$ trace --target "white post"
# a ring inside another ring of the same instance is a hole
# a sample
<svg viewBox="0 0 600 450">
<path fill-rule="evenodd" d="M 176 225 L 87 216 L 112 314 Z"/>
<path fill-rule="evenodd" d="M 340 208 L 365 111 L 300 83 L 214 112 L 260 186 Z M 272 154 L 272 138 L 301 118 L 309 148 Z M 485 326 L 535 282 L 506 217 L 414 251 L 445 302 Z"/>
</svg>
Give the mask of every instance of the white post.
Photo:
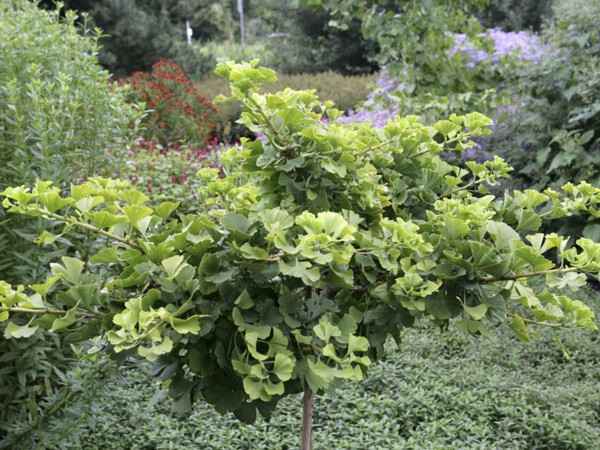
<svg viewBox="0 0 600 450">
<path fill-rule="evenodd" d="M 192 42 L 193 31 L 190 25 L 189 20 L 186 20 L 186 28 L 187 42 L 189 46 L 190 44 L 191 46 Z"/>
<path fill-rule="evenodd" d="M 237 3 L 240 20 L 241 40 L 242 49 L 244 49 L 245 45 L 245 40 L 244 23 L 243 2 L 243 0 L 238 0 Z"/>
</svg>

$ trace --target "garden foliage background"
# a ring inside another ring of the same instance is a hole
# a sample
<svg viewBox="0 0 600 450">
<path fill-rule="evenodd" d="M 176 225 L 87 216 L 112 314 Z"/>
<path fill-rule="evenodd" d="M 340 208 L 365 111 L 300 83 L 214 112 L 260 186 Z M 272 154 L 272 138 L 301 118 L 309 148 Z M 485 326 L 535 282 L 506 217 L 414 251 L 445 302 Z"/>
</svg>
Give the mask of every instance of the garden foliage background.
<svg viewBox="0 0 600 450">
<path fill-rule="evenodd" d="M 235 104 L 212 105 L 211 101 L 226 90 L 227 83 L 212 76 L 217 58 L 248 59 L 254 57 L 283 74 L 272 90 L 315 88 L 322 99 L 333 99 L 346 113 L 340 120 L 350 123 L 368 121 L 379 128 L 395 115 L 419 114 L 427 124 L 455 113 L 481 111 L 495 119 L 492 135 L 480 137 L 476 147 L 446 157 L 457 163 L 492 160 L 498 154 L 516 168 L 512 180 L 494 189 L 547 188 L 584 180 L 600 188 L 600 33 L 600 4 L 599 0 L 495 1 L 464 10 L 405 10 L 389 2 L 374 2 L 390 27 L 384 31 L 373 26 L 376 17 L 340 7 L 341 2 L 245 1 L 247 46 L 241 48 L 234 0 L 66 2 L 60 12 L 50 2 L 0 0 L 0 187 L 51 179 L 61 188 L 94 175 L 125 178 L 156 201 L 181 201 L 181 214 L 199 210 L 197 171 L 206 166 L 222 172 L 221 152 L 244 137 L 257 138 L 252 131 L 236 122 L 242 110 Z M 599 347 L 596 333 L 558 334 L 572 356 L 568 360 L 551 332 L 542 335 L 540 342 L 521 348 L 509 334 L 497 329 L 498 341 L 487 342 L 449 332 L 434 337 L 430 323 L 405 333 L 401 347 L 389 346 L 389 360 L 380 363 L 363 385 L 343 387 L 336 396 L 320 398 L 315 428 L 317 447 L 360 448 L 371 444 L 383 448 L 504 448 L 593 449 L 600 445 Z M 200 404 L 190 417 L 161 412 L 170 407 L 147 366 L 132 359 L 118 367 L 100 351 L 100 342 L 82 345 L 40 330 L 26 340 L 0 338 L 0 448 L 136 448 L 142 441 L 155 448 L 294 448 L 299 411 L 293 403 L 285 403 L 277 417 L 252 427 L 240 426 Z M 9 216 L 0 207 L 0 279 L 23 283 L 41 281 L 50 261 L 65 254 L 85 258 L 101 245 L 90 233 L 81 232 L 33 243 L 46 228 L 34 219 Z M 600 241 L 600 220 L 576 215 L 561 220 L 559 232 Z M 587 303 L 599 312 L 597 284 L 586 288 Z M 192 46 L 185 44 L 185 20 L 195 30 Z M 391 20 L 413 13 L 413 29 Z M 398 36 L 411 44 L 399 51 Z M 419 19 L 433 32 L 424 35 Z"/>
</svg>

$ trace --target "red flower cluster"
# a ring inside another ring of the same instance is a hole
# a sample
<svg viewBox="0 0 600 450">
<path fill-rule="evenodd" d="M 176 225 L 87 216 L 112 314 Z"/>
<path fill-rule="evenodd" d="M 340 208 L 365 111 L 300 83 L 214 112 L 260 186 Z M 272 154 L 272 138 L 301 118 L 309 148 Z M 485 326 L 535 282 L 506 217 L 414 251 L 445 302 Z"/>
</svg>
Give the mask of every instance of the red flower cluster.
<svg viewBox="0 0 600 450">
<path fill-rule="evenodd" d="M 144 139 L 149 141 L 155 139 L 164 144 L 176 140 L 194 145 L 204 145 L 207 141 L 211 132 L 214 128 L 213 119 L 217 109 L 196 91 L 193 84 L 184 70 L 172 61 L 164 59 L 154 64 L 151 72 L 136 72 L 124 81 L 132 87 L 132 100 L 138 102 L 145 102 L 147 109 L 152 110 L 144 119 L 145 130 Z"/>
</svg>

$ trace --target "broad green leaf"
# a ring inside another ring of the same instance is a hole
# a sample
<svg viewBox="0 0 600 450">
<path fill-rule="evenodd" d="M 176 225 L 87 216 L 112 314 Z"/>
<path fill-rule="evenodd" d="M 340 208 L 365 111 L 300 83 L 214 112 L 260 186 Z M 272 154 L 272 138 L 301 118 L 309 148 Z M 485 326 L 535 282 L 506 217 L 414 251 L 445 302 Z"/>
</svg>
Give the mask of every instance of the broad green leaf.
<svg viewBox="0 0 600 450">
<path fill-rule="evenodd" d="M 48 277 L 45 283 L 41 284 L 31 285 L 30 288 L 41 295 L 41 296 L 45 298 L 48 292 L 54 285 L 59 279 L 59 278 L 60 277 L 57 276 L 53 277 Z"/>
<path fill-rule="evenodd" d="M 59 194 L 55 192 L 46 192 L 39 195 L 38 198 L 41 204 L 47 208 L 49 212 L 53 213 L 63 207 L 68 205 L 72 203 L 72 199 L 65 199 L 61 198 Z"/>
<path fill-rule="evenodd" d="M 345 314 L 337 323 L 336 325 L 339 329 L 343 335 L 352 334 L 356 332 L 357 328 L 357 324 L 354 318 L 349 314 Z"/>
<path fill-rule="evenodd" d="M 38 244 L 43 244 L 45 245 L 50 244 L 56 241 L 56 239 L 60 238 L 62 236 L 61 234 L 57 235 L 51 233 L 45 230 L 33 241 Z"/>
<path fill-rule="evenodd" d="M 39 327 L 37 326 L 30 327 L 28 324 L 23 326 L 18 325 L 13 322 L 9 322 L 4 331 L 4 337 L 7 339 L 16 338 L 14 339 L 22 338 L 26 338 L 32 336 L 36 332 Z"/>
<path fill-rule="evenodd" d="M 222 217 L 221 222 L 222 226 L 229 230 L 241 231 L 240 232 L 246 233 L 251 225 L 251 222 L 244 216 L 240 214 L 234 213 L 229 213 Z"/>
<path fill-rule="evenodd" d="M 368 351 L 369 347 L 369 342 L 367 338 L 362 336 L 358 336 L 350 335 L 348 342 L 348 353 L 360 352 L 364 352 Z"/>
<path fill-rule="evenodd" d="M 546 283 L 548 287 L 555 287 L 561 289 L 568 288 L 575 291 L 587 284 L 587 276 L 583 273 L 568 272 L 566 273 L 548 273 L 546 276 Z"/>
<path fill-rule="evenodd" d="M 311 263 L 304 261 L 299 261 L 296 259 L 292 259 L 289 264 L 283 261 L 279 261 L 279 267 L 282 274 L 285 275 L 301 278 L 304 284 L 311 285 L 320 279 L 320 275 L 318 267 L 312 267 Z"/>
<path fill-rule="evenodd" d="M 286 356 L 278 353 L 275 357 L 272 369 L 272 372 L 282 381 L 286 381 L 291 379 L 293 371 L 294 365 L 292 359 Z"/>
<path fill-rule="evenodd" d="M 149 197 L 143 193 L 137 190 L 133 189 L 128 189 L 123 191 L 122 191 L 120 196 L 123 201 L 129 205 L 141 205 L 149 200 Z"/>
<path fill-rule="evenodd" d="M 241 309 L 248 309 L 254 306 L 255 304 L 254 300 L 251 298 L 247 291 L 248 290 L 244 290 L 238 297 L 235 302 L 235 305 L 239 307 Z"/>
<path fill-rule="evenodd" d="M 482 303 L 478 305 L 473 307 L 464 305 L 464 309 L 466 313 L 467 312 L 468 315 L 475 320 L 481 320 L 485 315 L 488 309 L 488 306 L 484 303 Z"/>
<path fill-rule="evenodd" d="M 177 276 L 182 269 L 188 265 L 184 260 L 184 257 L 180 255 L 176 255 L 169 258 L 165 259 L 161 262 L 162 267 L 164 268 L 168 279 L 171 280 Z"/>
<path fill-rule="evenodd" d="M 339 328 L 329 322 L 329 320 L 324 317 L 322 317 L 317 325 L 313 329 L 315 336 L 327 343 L 329 342 L 331 337 L 337 337 L 341 336 L 341 332 Z"/>
<path fill-rule="evenodd" d="M 157 215 L 164 220 L 168 219 L 175 210 L 179 207 L 180 203 L 181 202 L 162 202 L 155 210 L 156 215 Z"/>
<path fill-rule="evenodd" d="M 75 308 L 71 308 L 73 309 L 68 310 L 64 317 L 55 319 L 52 326 L 51 331 L 57 331 L 66 328 L 76 322 L 77 320 Z"/>
<path fill-rule="evenodd" d="M 105 199 L 100 196 L 87 196 L 80 199 L 75 202 L 75 207 L 80 211 L 84 212 L 88 212 L 96 206 L 102 203 Z"/>
<path fill-rule="evenodd" d="M 268 260 L 268 255 L 267 251 L 259 247 L 253 247 L 248 243 L 244 243 L 240 248 L 240 250 L 245 257 L 250 259 L 259 260 Z"/>
<path fill-rule="evenodd" d="M 534 249 L 530 247 L 523 247 L 516 250 L 514 254 L 524 262 L 531 267 L 531 271 L 535 272 L 548 270 L 554 268 L 554 263 L 548 260 L 540 254 L 536 253 Z"/>
<path fill-rule="evenodd" d="M 143 357 L 150 361 L 154 361 L 160 355 L 168 354 L 172 350 L 173 346 L 173 342 L 170 337 L 164 335 L 163 340 L 157 343 L 153 343 L 148 347 L 138 346 L 138 354 Z"/>
<path fill-rule="evenodd" d="M 53 274 L 63 279 L 69 283 L 74 285 L 79 283 L 81 278 L 81 273 L 85 264 L 84 262 L 76 258 L 68 257 L 61 257 L 64 266 L 57 263 L 50 264 L 51 270 Z"/>
<path fill-rule="evenodd" d="M 82 342 L 90 339 L 94 337 L 98 336 L 101 328 L 101 324 L 100 320 L 87 320 L 84 325 L 74 330 L 69 334 L 65 336 L 64 342 L 67 344 L 72 344 Z"/>
<path fill-rule="evenodd" d="M 525 323 L 521 317 L 514 313 L 514 318 L 512 323 L 511 323 L 510 327 L 514 332 L 517 338 L 521 341 L 526 343 L 531 341 L 531 337 L 528 329 Z"/>
<path fill-rule="evenodd" d="M 519 234 L 512 228 L 506 224 L 501 222 L 489 221 L 486 226 L 486 229 L 492 238 L 496 246 L 501 249 L 507 247 L 514 240 L 520 240 Z"/>
<path fill-rule="evenodd" d="M 541 227 L 542 221 L 538 215 L 532 211 L 526 210 L 522 210 L 517 213 L 518 222 L 517 229 L 519 231 L 537 231 Z"/>
<path fill-rule="evenodd" d="M 459 239 L 463 237 L 470 231 L 470 227 L 468 226 L 466 222 L 458 218 L 446 217 L 444 220 L 445 227 L 451 239 Z"/>
<path fill-rule="evenodd" d="M 136 226 L 143 219 L 150 216 L 154 211 L 150 208 L 145 206 L 137 205 L 129 205 L 124 207 L 123 206 L 123 210 L 132 225 Z"/>
<path fill-rule="evenodd" d="M 71 197 L 77 201 L 85 197 L 93 195 L 97 193 L 97 188 L 89 184 L 83 184 L 81 185 L 71 185 Z"/>
<path fill-rule="evenodd" d="M 105 248 L 101 250 L 90 259 L 90 262 L 94 264 L 109 263 L 119 263 L 118 248 L 116 245 L 111 247 Z"/>
<path fill-rule="evenodd" d="M 173 318 L 169 318 L 168 321 L 174 330 L 181 334 L 198 334 L 200 330 L 200 325 L 199 320 L 200 318 L 197 314 L 186 319 Z"/>
<path fill-rule="evenodd" d="M 122 215 L 115 215 L 105 211 L 100 211 L 95 213 L 91 213 L 89 216 L 92 222 L 100 229 L 105 228 L 110 228 L 117 224 L 127 222 L 127 217 Z"/>
<path fill-rule="evenodd" d="M 262 221 L 267 231 L 271 232 L 276 229 L 286 230 L 294 225 L 294 219 L 287 211 L 277 208 L 273 209 L 268 209 L 261 211 L 258 215 Z"/>
<path fill-rule="evenodd" d="M 262 381 L 254 379 L 249 375 L 244 378 L 243 383 L 244 390 L 248 395 L 250 399 L 255 400 L 260 399 L 264 401 L 270 400 L 270 396 L 264 392 Z"/>
<path fill-rule="evenodd" d="M 454 123 L 447 120 L 442 120 L 435 123 L 434 128 L 445 138 L 453 138 L 456 132 L 460 130 L 460 126 Z"/>
</svg>

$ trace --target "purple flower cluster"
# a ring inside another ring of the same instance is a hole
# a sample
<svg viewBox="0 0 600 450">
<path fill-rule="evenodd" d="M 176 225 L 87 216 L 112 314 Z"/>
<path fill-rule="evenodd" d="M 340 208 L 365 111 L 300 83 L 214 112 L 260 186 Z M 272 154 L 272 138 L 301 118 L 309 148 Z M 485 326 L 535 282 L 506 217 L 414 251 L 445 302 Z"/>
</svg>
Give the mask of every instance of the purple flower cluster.
<svg viewBox="0 0 600 450">
<path fill-rule="evenodd" d="M 541 42 L 540 37 L 524 31 L 514 32 L 505 32 L 498 28 L 494 28 L 478 36 L 490 39 L 493 43 L 494 47 L 493 53 L 490 55 L 485 51 L 481 49 L 476 49 L 472 42 L 470 42 L 465 34 L 454 34 L 455 46 L 451 53 L 452 54 L 459 52 L 466 53 L 470 59 L 469 66 L 473 67 L 478 63 L 483 61 L 491 57 L 491 63 L 498 65 L 506 56 L 512 56 L 519 60 L 537 63 L 543 58 L 547 51 L 546 46 Z"/>
<path fill-rule="evenodd" d="M 343 116 L 337 119 L 339 122 L 348 124 L 366 122 L 370 122 L 375 128 L 381 128 L 391 120 L 399 113 L 398 109 L 391 100 L 394 92 L 402 90 L 402 82 L 389 74 L 385 66 L 380 70 L 380 75 L 373 85 L 370 94 L 363 107 L 355 110 L 350 110 Z"/>
<path fill-rule="evenodd" d="M 348 111 L 346 116 L 338 118 L 339 122 L 348 124 L 366 122 L 370 122 L 374 127 L 379 128 L 383 127 L 398 114 L 398 109 L 393 106 L 386 108 L 379 108 L 369 109 L 361 108 L 357 110 L 352 110 Z"/>
<path fill-rule="evenodd" d="M 489 30 L 480 37 L 486 37 L 493 41 L 494 49 L 491 55 L 483 50 L 477 49 L 467 38 L 465 34 L 455 34 L 455 47 L 451 54 L 462 52 L 469 56 L 470 60 L 467 64 L 471 67 L 489 58 L 493 64 L 500 65 L 506 57 L 514 57 L 516 61 L 524 61 L 536 63 L 548 54 L 547 47 L 543 44 L 538 36 L 525 32 L 505 32 L 498 28 Z M 340 122 L 347 123 L 371 122 L 375 127 L 381 128 L 398 113 L 398 108 L 390 101 L 393 97 L 394 92 L 402 91 L 405 83 L 400 79 L 392 77 L 383 67 L 381 74 L 365 104 L 360 109 L 348 111 L 347 115 L 338 119 Z"/>
</svg>

